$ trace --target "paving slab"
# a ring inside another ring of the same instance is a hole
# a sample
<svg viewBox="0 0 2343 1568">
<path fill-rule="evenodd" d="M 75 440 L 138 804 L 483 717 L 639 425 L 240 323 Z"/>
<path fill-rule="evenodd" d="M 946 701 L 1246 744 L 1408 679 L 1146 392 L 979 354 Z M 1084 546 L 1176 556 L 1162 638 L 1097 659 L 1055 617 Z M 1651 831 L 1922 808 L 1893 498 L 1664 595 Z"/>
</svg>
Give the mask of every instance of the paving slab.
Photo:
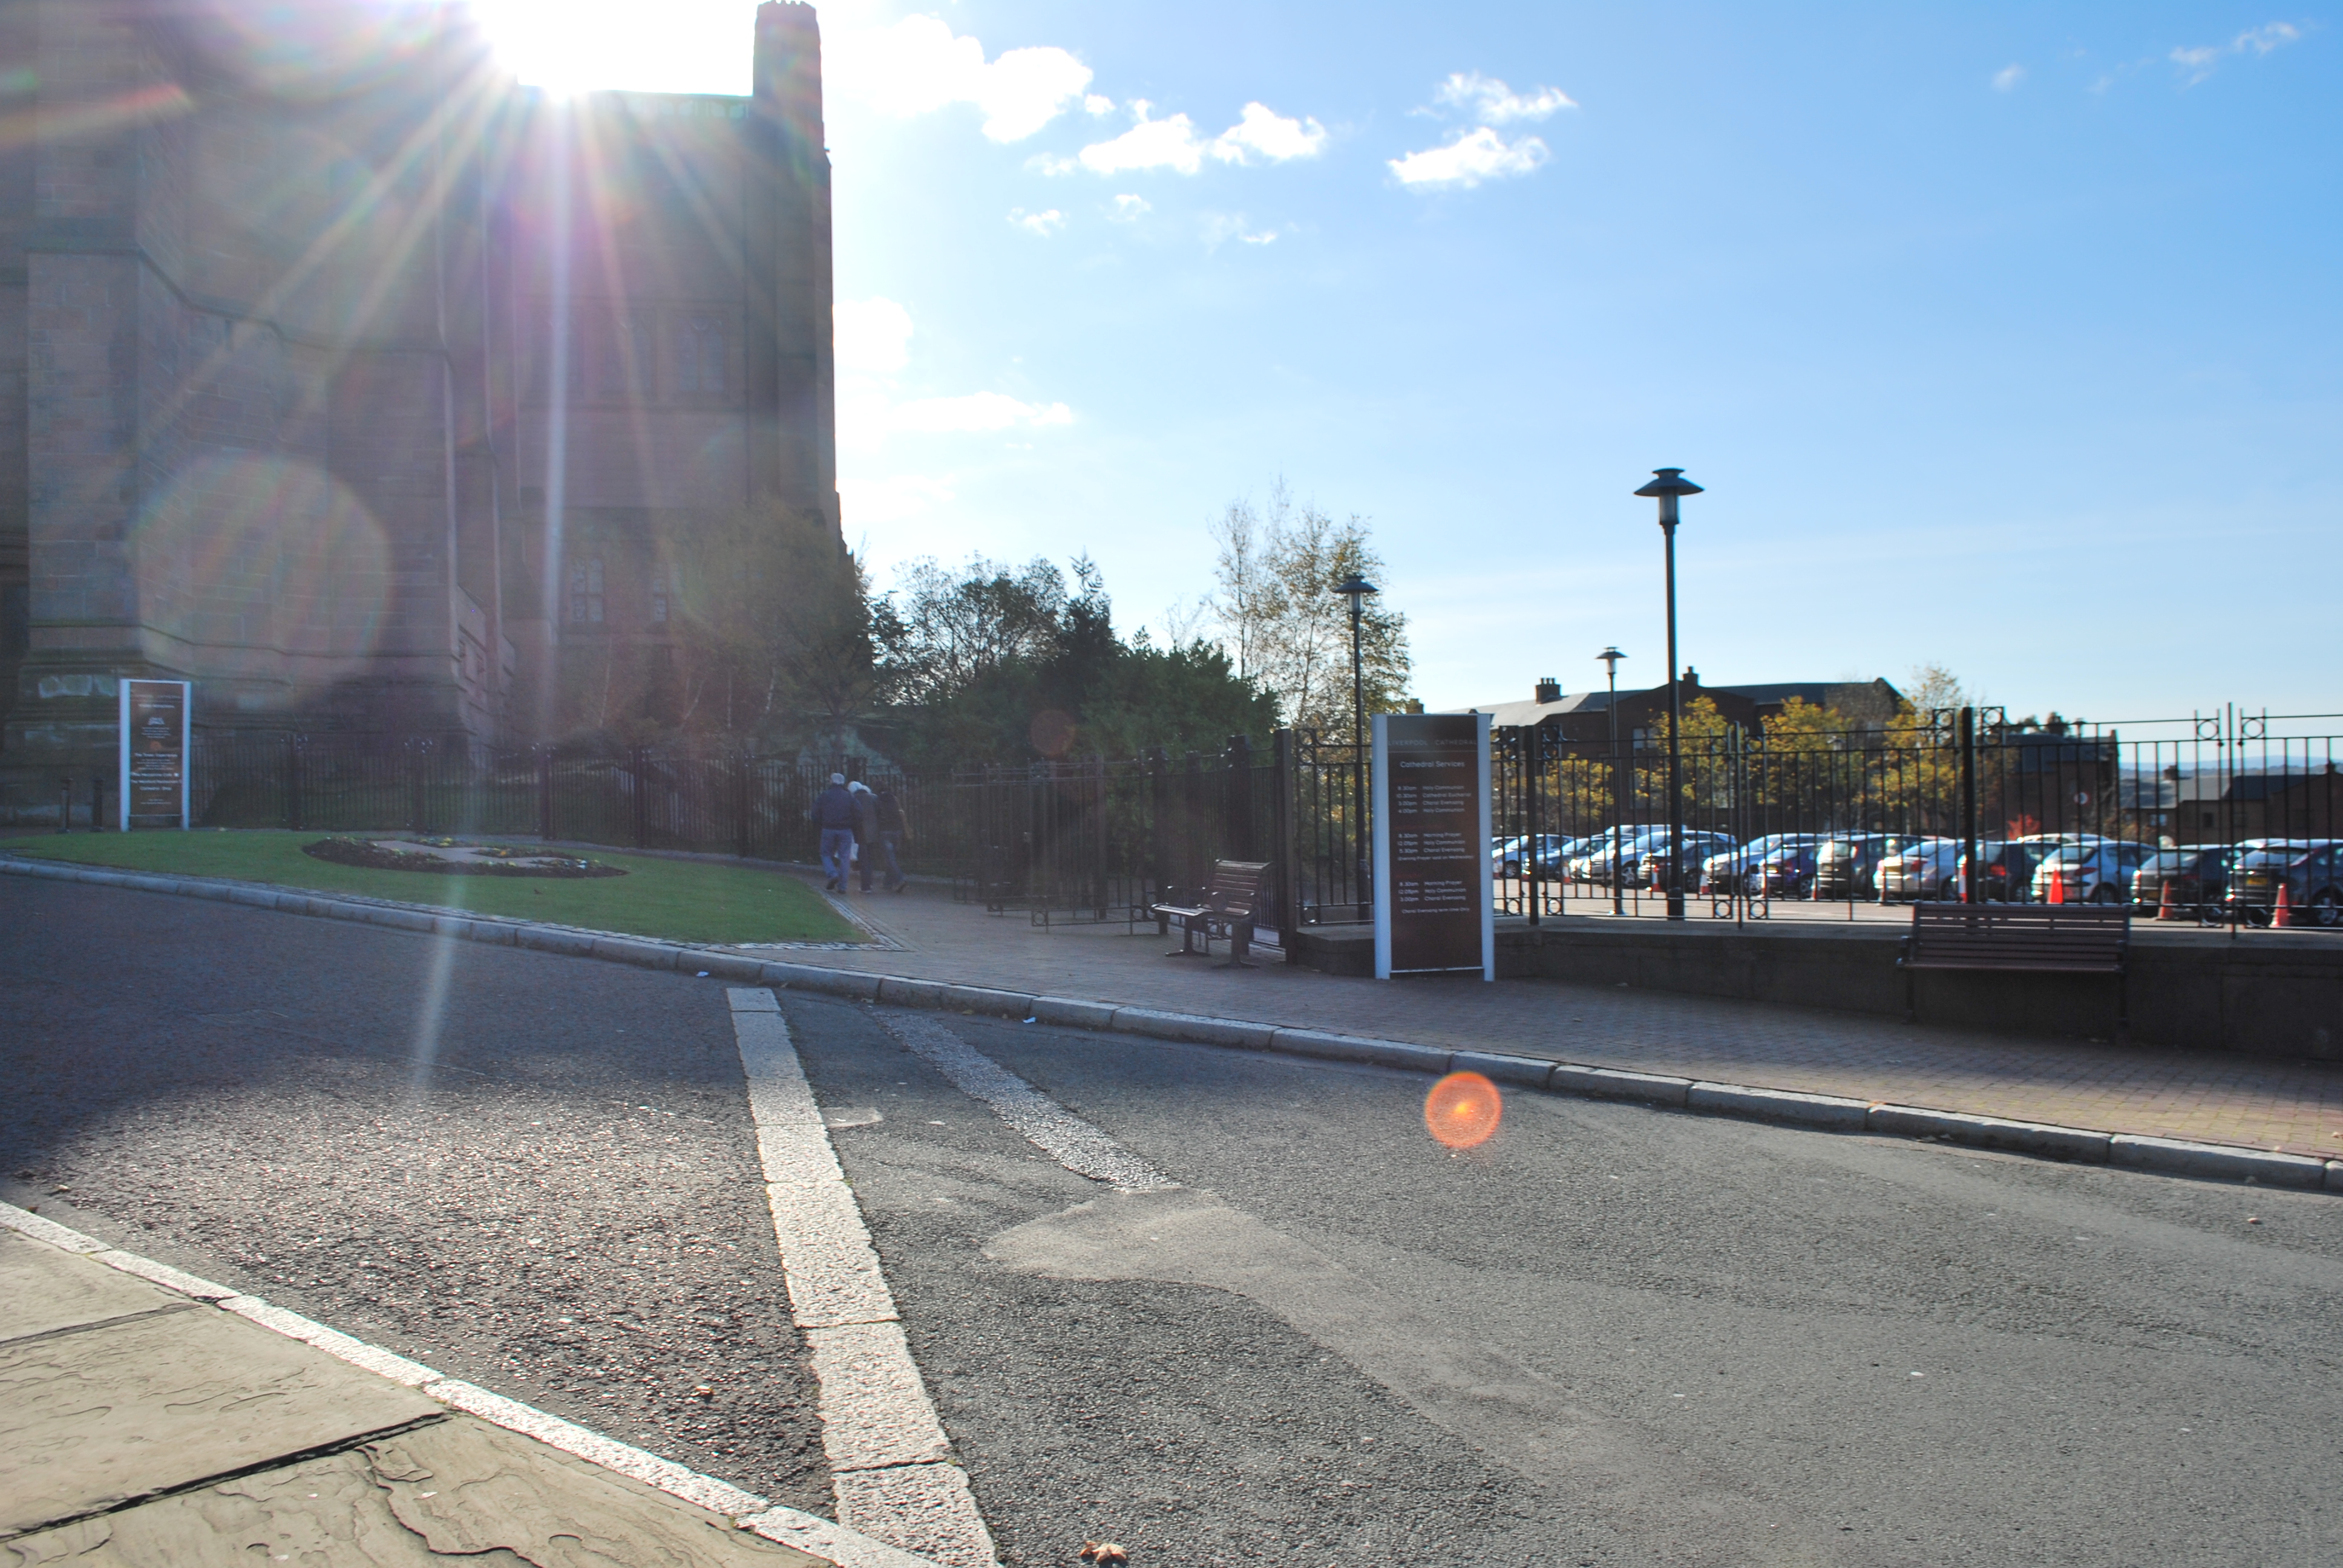
<svg viewBox="0 0 2343 1568">
<path fill-rule="evenodd" d="M 191 1302 L 178 1310 L 149 1311 L 0 1343 L 0 1533 L 16 1533 L 123 1504 L 276 1460 L 443 1416 L 443 1407 L 422 1394 L 353 1368 L 228 1313 Z M 17 1301 L 48 1282 L 71 1294 L 89 1271 L 114 1272 L 93 1260 L 60 1252 L 15 1271 L 9 1298 Z"/>
<path fill-rule="evenodd" d="M 105 1265 L 70 1259 L 82 1267 L 65 1266 L 70 1255 L 8 1231 L 0 1231 L 0 1343 L 147 1312 L 186 1306 L 186 1298 Z"/>
<path fill-rule="evenodd" d="M 467 1559 L 563 1567 L 624 1563 L 635 1568 L 750 1565 L 754 1568 L 819 1568 L 821 1560 L 739 1529 L 732 1523 L 486 1422 L 458 1416 L 359 1447 L 221 1481 L 169 1497 L 15 1539 L 0 1547 L 24 1563 L 69 1562 L 82 1567 L 278 1563 L 397 1567 Z"/>
</svg>

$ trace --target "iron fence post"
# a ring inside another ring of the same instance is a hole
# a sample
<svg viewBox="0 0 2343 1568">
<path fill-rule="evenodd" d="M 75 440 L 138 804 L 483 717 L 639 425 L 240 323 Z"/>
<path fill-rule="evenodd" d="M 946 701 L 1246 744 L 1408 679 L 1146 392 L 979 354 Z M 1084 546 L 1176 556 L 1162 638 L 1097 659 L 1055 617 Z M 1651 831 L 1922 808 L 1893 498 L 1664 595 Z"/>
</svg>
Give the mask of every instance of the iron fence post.
<svg viewBox="0 0 2343 1568">
<path fill-rule="evenodd" d="M 1298 761 L 1293 731 L 1287 727 L 1274 730 L 1273 852 L 1276 861 L 1277 917 L 1282 953 L 1289 965 L 1298 962 L 1299 914 L 1301 880 L 1297 849 L 1296 772 Z"/>
<path fill-rule="evenodd" d="M 733 774 L 736 817 L 736 855 L 746 859 L 750 855 L 752 840 L 751 825 L 750 786 L 752 769 L 749 757 L 744 752 L 733 758 Z"/>
<path fill-rule="evenodd" d="M 1151 904 L 1170 898 L 1173 892 L 1170 813 L 1171 804 L 1168 751 L 1161 746 L 1149 749 L 1144 758 L 1148 779 L 1151 871 L 1155 884 L 1149 900 Z M 1159 935 L 1168 935 L 1169 917 L 1157 916 Z"/>
<path fill-rule="evenodd" d="M 648 848 L 647 785 L 647 766 L 646 749 L 639 745 L 629 750 L 629 769 L 632 783 L 632 821 L 634 847 L 639 849 Z"/>
<path fill-rule="evenodd" d="M 1223 794 L 1224 841 L 1228 859 L 1255 859 L 1251 793 L 1252 773 L 1252 754 L 1249 736 L 1238 734 L 1230 736 L 1223 759 L 1226 770 Z"/>
<path fill-rule="evenodd" d="M 288 828 L 295 832 L 304 831 L 303 792 L 303 766 L 306 738 L 297 732 L 287 736 L 287 812 Z"/>
<path fill-rule="evenodd" d="M 1982 868 L 1978 861 L 1976 709 L 1966 706 L 1959 712 L 1957 722 L 1963 843 L 1967 873 L 1963 879 L 1962 902 L 1974 904 L 1981 901 Z"/>
<path fill-rule="evenodd" d="M 1525 852 L 1529 922 L 1534 928 L 1542 924 L 1542 883 L 1538 869 L 1543 847 L 1541 799 L 1544 742 L 1543 726 L 1534 722 L 1524 729 L 1522 748 L 1527 769 L 1527 795 L 1528 839 Z"/>
<path fill-rule="evenodd" d="M 549 842 L 555 838 L 553 755 L 550 748 L 541 744 L 535 749 L 538 801 L 538 832 L 541 840 Z"/>
</svg>

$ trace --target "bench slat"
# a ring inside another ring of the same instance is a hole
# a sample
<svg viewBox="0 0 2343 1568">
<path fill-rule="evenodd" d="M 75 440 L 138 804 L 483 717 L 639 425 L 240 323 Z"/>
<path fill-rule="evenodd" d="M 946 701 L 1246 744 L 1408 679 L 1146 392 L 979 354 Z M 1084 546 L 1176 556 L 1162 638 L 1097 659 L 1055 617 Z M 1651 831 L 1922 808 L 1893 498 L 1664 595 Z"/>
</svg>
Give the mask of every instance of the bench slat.
<svg viewBox="0 0 2343 1568">
<path fill-rule="evenodd" d="M 1926 903 L 1915 906 L 1913 926 L 1901 963 L 1905 968 L 1939 970 L 1962 969 L 2009 971 L 2123 973 L 2131 919 L 2128 909 L 2095 906 L 1986 906 Z"/>
</svg>

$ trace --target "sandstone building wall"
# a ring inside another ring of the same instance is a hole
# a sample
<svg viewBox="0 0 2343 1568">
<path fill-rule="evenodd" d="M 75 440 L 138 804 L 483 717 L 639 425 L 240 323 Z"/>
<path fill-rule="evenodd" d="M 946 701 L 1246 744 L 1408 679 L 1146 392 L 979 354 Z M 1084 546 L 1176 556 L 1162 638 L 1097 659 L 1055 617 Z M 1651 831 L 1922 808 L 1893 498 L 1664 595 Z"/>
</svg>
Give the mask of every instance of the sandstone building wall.
<svg viewBox="0 0 2343 1568">
<path fill-rule="evenodd" d="M 749 96 L 598 93 L 562 101 L 516 86 L 448 10 L 337 5 L 206 9 L 164 0 L 8 0 L 1 4 L 0 246 L 0 803 L 54 800 L 57 772 L 89 773 L 112 755 L 116 680 L 142 674 L 196 680 L 199 723 L 437 733 L 476 745 L 528 744 L 578 721 L 559 697 L 588 668 L 639 668 L 668 637 L 666 576 L 689 519 L 749 506 L 837 539 L 829 194 L 815 14 L 801 4 L 758 7 Z"/>
</svg>

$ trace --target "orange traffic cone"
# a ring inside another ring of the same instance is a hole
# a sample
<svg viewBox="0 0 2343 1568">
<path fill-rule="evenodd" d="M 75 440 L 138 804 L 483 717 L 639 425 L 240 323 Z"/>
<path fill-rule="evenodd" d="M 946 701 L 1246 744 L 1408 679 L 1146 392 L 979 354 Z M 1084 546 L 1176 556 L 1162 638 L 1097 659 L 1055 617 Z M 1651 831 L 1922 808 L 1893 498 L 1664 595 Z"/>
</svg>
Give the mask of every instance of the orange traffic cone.
<svg viewBox="0 0 2343 1568">
<path fill-rule="evenodd" d="M 2290 928 L 2293 924 L 2293 914 L 2288 887 L 2285 881 L 2281 881 L 2274 906 L 2271 924 L 2274 929 Z"/>
<path fill-rule="evenodd" d="M 2163 883 L 2161 897 L 2156 920 L 2174 920 L 2179 919 L 2174 880 L 2167 877 Z"/>
<path fill-rule="evenodd" d="M 2045 901 L 2049 904 L 2062 905 L 2066 901 L 2064 878 L 2062 874 L 2054 870 L 2049 879 Z"/>
</svg>

